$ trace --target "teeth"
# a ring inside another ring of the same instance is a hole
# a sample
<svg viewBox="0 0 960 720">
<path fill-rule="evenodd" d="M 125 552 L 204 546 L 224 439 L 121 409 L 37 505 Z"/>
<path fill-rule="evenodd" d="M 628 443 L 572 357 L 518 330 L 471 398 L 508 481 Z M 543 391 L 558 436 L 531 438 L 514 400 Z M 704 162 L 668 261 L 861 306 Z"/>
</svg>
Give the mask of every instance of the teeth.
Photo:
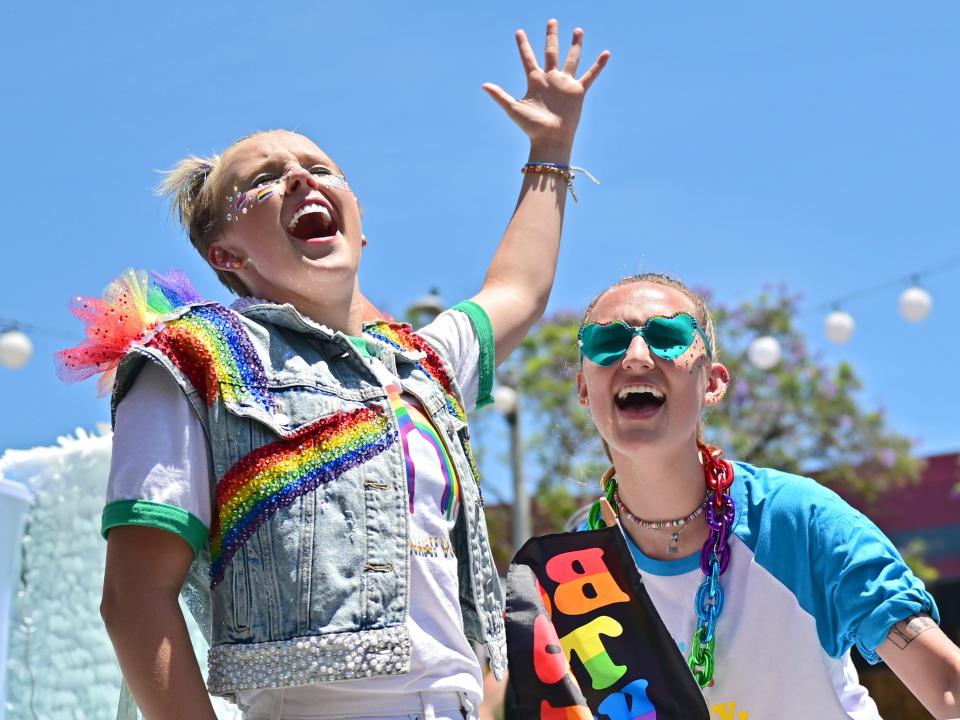
<svg viewBox="0 0 960 720">
<path fill-rule="evenodd" d="M 649 384 L 634 384 L 622 388 L 617 394 L 617 398 L 622 400 L 631 394 L 638 394 L 647 393 L 652 395 L 658 399 L 663 399 L 665 396 L 662 391 Z"/>
<path fill-rule="evenodd" d="M 326 206 L 319 203 L 311 203 L 299 209 L 294 215 L 288 225 L 288 231 L 292 232 L 295 228 L 300 218 L 309 213 L 319 212 L 323 214 L 329 222 L 331 218 L 330 212 Z"/>
</svg>

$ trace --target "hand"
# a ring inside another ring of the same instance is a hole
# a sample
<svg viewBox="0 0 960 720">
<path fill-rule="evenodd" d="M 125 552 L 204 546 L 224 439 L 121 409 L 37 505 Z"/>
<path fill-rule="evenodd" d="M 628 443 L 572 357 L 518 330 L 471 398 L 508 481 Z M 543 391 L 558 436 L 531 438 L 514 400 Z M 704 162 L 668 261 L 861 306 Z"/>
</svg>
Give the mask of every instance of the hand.
<svg viewBox="0 0 960 720">
<path fill-rule="evenodd" d="M 558 22 L 552 18 L 547 24 L 544 60 L 544 68 L 539 67 L 524 30 L 517 30 L 516 38 L 522 62 L 527 75 L 527 92 L 519 101 L 495 84 L 487 83 L 482 86 L 530 139 L 533 144 L 569 153 L 579 121 L 584 97 L 590 86 L 606 65 L 610 56 L 609 51 L 603 51 L 594 63 L 578 80 L 575 75 L 582 51 L 583 30 L 575 28 L 570 48 L 562 68 L 559 64 Z"/>
</svg>

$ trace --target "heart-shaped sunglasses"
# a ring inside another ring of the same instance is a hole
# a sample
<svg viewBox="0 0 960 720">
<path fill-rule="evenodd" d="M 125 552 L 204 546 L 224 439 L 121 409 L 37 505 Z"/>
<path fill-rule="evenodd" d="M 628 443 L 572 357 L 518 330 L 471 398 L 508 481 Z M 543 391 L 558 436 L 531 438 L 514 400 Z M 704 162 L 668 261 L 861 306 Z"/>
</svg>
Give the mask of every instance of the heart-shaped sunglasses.
<svg viewBox="0 0 960 720">
<path fill-rule="evenodd" d="M 712 358 L 711 344 L 696 319 L 689 313 L 682 312 L 669 316 L 652 316 L 641 326 L 633 326 L 621 320 L 608 323 L 590 323 L 582 326 L 578 334 L 578 342 L 582 355 L 596 364 L 608 366 L 620 360 L 625 354 L 635 336 L 641 336 L 651 352 L 667 360 L 674 360 L 688 350 L 699 334 L 704 343 L 708 356 Z"/>
</svg>

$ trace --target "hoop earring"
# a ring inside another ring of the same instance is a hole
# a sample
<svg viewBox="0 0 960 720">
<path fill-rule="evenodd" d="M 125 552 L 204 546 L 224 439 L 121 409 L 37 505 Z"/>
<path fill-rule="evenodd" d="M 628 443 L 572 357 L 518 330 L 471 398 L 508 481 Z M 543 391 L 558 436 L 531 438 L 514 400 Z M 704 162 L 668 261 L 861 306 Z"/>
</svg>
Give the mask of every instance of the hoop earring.
<svg viewBox="0 0 960 720">
<path fill-rule="evenodd" d="M 366 247 L 368 244 L 368 240 L 365 234 L 361 233 L 361 247 Z"/>
</svg>

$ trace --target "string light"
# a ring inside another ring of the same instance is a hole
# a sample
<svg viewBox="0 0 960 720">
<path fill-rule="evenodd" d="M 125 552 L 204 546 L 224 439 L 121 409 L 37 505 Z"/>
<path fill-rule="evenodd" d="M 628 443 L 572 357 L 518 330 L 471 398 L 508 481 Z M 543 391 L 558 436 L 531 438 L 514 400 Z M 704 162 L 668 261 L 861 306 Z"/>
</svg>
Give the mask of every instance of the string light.
<svg viewBox="0 0 960 720">
<path fill-rule="evenodd" d="M 834 310 L 826 316 L 824 323 L 824 331 L 828 339 L 835 344 L 843 344 L 850 340 L 855 330 L 856 325 L 852 316 L 847 312 L 840 310 Z"/>
<path fill-rule="evenodd" d="M 752 365 L 761 370 L 769 370 L 776 366 L 780 361 L 782 356 L 782 350 L 779 341 L 774 337 L 770 335 L 755 338 L 748 347 L 748 359 Z"/>
<path fill-rule="evenodd" d="M 14 326 L 0 333 L 0 365 L 12 369 L 19 369 L 28 363 L 33 354 L 33 343 L 27 335 Z"/>
<path fill-rule="evenodd" d="M 45 334 L 60 338 L 75 339 L 74 335 L 39 327 L 11 319 L 0 318 L 0 366 L 10 369 L 20 369 L 32 359 L 34 348 L 33 342 L 28 334 Z"/>
<path fill-rule="evenodd" d="M 903 318 L 910 322 L 916 323 L 924 321 L 932 308 L 933 302 L 930 293 L 924 289 L 918 286 L 913 286 L 904 291 L 900 296 L 899 301 L 899 306 L 900 312 Z"/>
<path fill-rule="evenodd" d="M 853 316 L 841 307 L 854 300 L 899 286 L 907 286 L 899 296 L 898 306 L 901 317 L 911 323 L 924 322 L 933 308 L 933 298 L 930 292 L 921 286 L 921 279 L 960 266 L 960 256 L 954 256 L 930 268 L 849 293 L 815 309 L 819 311 L 829 310 L 823 322 L 824 333 L 829 341 L 837 345 L 847 343 L 855 333 L 856 322 Z M 776 366 L 781 358 L 781 347 L 776 338 L 770 335 L 756 337 L 748 347 L 747 358 L 757 369 L 768 370 Z"/>
<path fill-rule="evenodd" d="M 849 340 L 855 328 L 855 322 L 849 312 L 844 311 L 839 308 L 853 300 L 887 290 L 893 287 L 907 285 L 899 297 L 899 312 L 905 320 L 915 323 L 921 322 L 926 319 L 933 307 L 933 299 L 929 291 L 920 286 L 922 278 L 954 268 L 960 264 L 960 256 L 955 256 L 930 268 L 872 286 L 855 291 L 828 304 L 831 309 L 824 322 L 824 332 L 829 340 L 837 344 L 841 344 Z"/>
</svg>

